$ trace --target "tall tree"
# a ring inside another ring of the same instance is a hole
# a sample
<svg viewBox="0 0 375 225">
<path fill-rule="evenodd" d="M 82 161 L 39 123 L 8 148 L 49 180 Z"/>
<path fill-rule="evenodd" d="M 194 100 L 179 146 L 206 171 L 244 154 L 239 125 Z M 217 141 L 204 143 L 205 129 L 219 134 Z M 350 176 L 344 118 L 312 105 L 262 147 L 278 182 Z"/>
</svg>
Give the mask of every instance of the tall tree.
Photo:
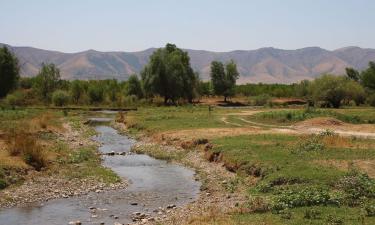
<svg viewBox="0 0 375 225">
<path fill-rule="evenodd" d="M 167 44 L 165 47 L 157 50 L 150 56 L 150 61 L 148 65 L 146 65 L 141 74 L 145 91 L 147 95 L 159 95 L 164 97 L 164 102 L 166 105 L 169 100 L 173 102 L 179 98 L 184 98 L 190 101 L 194 98 L 194 95 L 197 84 L 197 78 L 190 65 L 190 59 L 187 52 L 185 52 L 178 48 L 173 44 Z"/>
<path fill-rule="evenodd" d="M 346 69 L 346 74 L 348 78 L 357 82 L 360 80 L 360 73 L 356 70 L 353 68 L 346 68 L 345 71 Z"/>
<path fill-rule="evenodd" d="M 4 46 L 4 47 L 0 48 L 0 98 L 5 96 L 13 89 L 17 86 L 17 83 L 19 79 L 19 70 L 18 59 L 10 52 L 8 48 Z"/>
<path fill-rule="evenodd" d="M 134 95 L 138 97 L 138 98 L 142 98 L 143 96 L 143 92 L 141 83 L 136 74 L 134 74 L 129 77 L 129 78 L 126 85 L 126 95 L 131 96 L 129 95 Z"/>
<path fill-rule="evenodd" d="M 40 71 L 36 77 L 35 87 L 34 87 L 41 98 L 45 101 L 50 101 L 52 93 L 57 89 L 61 80 L 60 77 L 60 70 L 53 64 L 47 64 L 43 63 Z"/>
<path fill-rule="evenodd" d="M 233 96 L 235 93 L 235 88 L 236 80 L 238 79 L 239 75 L 236 64 L 232 59 L 230 62 L 226 64 L 225 68 L 224 70 L 224 65 L 222 62 L 214 61 L 211 64 L 211 72 L 210 74 L 214 92 L 217 95 L 223 95 L 224 97 L 224 101 L 226 102 L 227 101 L 227 97 Z"/>
<path fill-rule="evenodd" d="M 362 70 L 361 77 L 361 82 L 364 87 L 369 89 L 371 90 L 375 90 L 375 62 L 369 62 L 369 68 L 363 71 Z"/>
</svg>

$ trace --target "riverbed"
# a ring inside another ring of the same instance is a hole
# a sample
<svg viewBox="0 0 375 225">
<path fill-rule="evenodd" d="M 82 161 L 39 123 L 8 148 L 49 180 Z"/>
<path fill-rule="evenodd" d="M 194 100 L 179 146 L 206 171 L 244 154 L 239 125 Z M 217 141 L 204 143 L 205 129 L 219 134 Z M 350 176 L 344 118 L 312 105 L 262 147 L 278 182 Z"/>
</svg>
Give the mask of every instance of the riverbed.
<svg viewBox="0 0 375 225">
<path fill-rule="evenodd" d="M 178 165 L 168 163 L 164 161 L 155 159 L 149 156 L 140 154 L 134 154 L 130 152 L 132 146 L 137 142 L 125 135 L 118 134 L 118 131 L 106 124 L 111 120 L 106 117 L 90 118 L 94 123 L 97 134 L 93 139 L 101 144 L 99 152 L 104 153 L 126 153 L 122 155 L 116 154 L 112 156 L 107 155 L 103 155 L 103 165 L 111 169 L 115 172 L 123 179 L 127 179 L 130 183 L 126 189 L 115 190 L 103 192 L 93 192 L 84 196 L 52 200 L 48 202 L 29 205 L 25 207 L 20 207 L 0 210 L 0 225 L 56 225 L 67 224 L 71 221 L 80 221 L 84 224 L 113 224 L 116 222 L 124 224 L 131 223 L 135 215 L 146 214 L 148 218 L 162 218 L 164 213 L 160 210 L 168 207 L 181 206 L 195 200 L 199 194 L 200 183 L 194 179 L 194 171 Z"/>
</svg>

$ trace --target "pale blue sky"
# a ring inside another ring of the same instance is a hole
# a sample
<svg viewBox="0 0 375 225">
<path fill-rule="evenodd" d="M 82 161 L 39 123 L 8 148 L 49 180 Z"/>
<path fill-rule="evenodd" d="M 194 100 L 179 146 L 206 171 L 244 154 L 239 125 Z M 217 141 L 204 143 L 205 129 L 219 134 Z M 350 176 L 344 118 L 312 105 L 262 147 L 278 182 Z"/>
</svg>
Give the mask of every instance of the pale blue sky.
<svg viewBox="0 0 375 225">
<path fill-rule="evenodd" d="M 0 42 L 18 46 L 31 46 L 40 48 L 70 52 L 74 52 L 92 49 L 103 51 L 134 51 L 143 50 L 150 47 L 160 47 L 169 42 L 174 43 L 183 48 L 200 49 L 219 51 L 224 51 L 241 49 L 246 50 L 264 47 L 273 47 L 285 49 L 295 49 L 310 46 L 318 46 L 328 49 L 334 49 L 346 46 L 358 46 L 368 48 L 375 48 L 375 0 L 0 0 Z"/>
</svg>

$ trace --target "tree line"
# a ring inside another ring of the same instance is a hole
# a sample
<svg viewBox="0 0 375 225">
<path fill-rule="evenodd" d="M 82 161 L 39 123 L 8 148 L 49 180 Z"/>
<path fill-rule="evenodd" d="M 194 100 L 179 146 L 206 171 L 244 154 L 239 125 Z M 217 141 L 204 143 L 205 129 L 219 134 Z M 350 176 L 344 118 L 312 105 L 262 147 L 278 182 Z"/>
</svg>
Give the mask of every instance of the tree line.
<svg viewBox="0 0 375 225">
<path fill-rule="evenodd" d="M 29 78 L 20 78 L 18 60 L 6 47 L 0 48 L 0 98 L 4 98 L 11 105 L 38 104 L 42 103 L 60 106 L 69 104 L 86 105 L 110 104 L 118 106 L 124 106 L 136 103 L 149 103 L 155 98 L 161 98 L 163 103 L 175 105 L 179 102 L 186 102 L 190 103 L 202 96 L 222 96 L 224 101 L 236 95 L 252 98 L 257 98 L 262 102 L 266 102 L 265 99 L 275 97 L 297 97 L 305 100 L 311 105 L 322 107 L 333 107 L 337 108 L 344 104 L 349 105 L 359 105 L 366 104 L 375 106 L 375 62 L 370 62 L 368 68 L 362 71 L 358 71 L 352 68 L 346 68 L 346 76 L 338 76 L 327 74 L 318 77 L 313 80 L 304 80 L 295 84 L 251 84 L 235 85 L 239 75 L 236 63 L 232 60 L 226 63 L 218 61 L 212 61 L 210 69 L 210 81 L 202 81 L 198 73 L 193 70 L 190 63 L 190 58 L 187 52 L 180 49 L 174 44 L 168 44 L 163 48 L 156 50 L 150 57 L 149 63 L 144 67 L 139 76 L 135 74 L 131 75 L 127 81 L 107 80 L 76 80 L 70 81 L 61 79 L 60 70 L 53 64 L 43 64 L 37 76 Z"/>
</svg>

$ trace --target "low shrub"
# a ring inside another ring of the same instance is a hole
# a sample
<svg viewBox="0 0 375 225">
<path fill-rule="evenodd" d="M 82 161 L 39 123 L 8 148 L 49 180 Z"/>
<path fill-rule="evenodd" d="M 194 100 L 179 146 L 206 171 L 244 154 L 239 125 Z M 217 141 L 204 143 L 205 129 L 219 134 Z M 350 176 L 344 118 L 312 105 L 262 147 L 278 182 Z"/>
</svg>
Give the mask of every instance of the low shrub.
<svg viewBox="0 0 375 225">
<path fill-rule="evenodd" d="M 3 179 L 0 178 L 0 190 L 6 188 L 8 186 L 7 182 Z"/>
<path fill-rule="evenodd" d="M 371 217 L 375 217 L 375 202 L 373 202 L 365 204 L 364 208 L 366 215 L 366 216 Z"/>
<path fill-rule="evenodd" d="M 375 107 L 375 93 L 371 95 L 366 99 L 366 103 L 371 106 Z"/>
<path fill-rule="evenodd" d="M 328 215 L 326 219 L 327 225 L 342 225 L 344 224 L 344 220 L 341 218 L 335 215 Z"/>
<path fill-rule="evenodd" d="M 270 211 L 271 207 L 270 203 L 264 198 L 262 197 L 254 197 L 253 199 L 252 197 L 248 203 L 248 208 L 250 212 L 259 213 L 264 213 Z"/>
<path fill-rule="evenodd" d="M 346 204 L 350 205 L 351 206 L 355 206 L 361 204 L 366 198 L 368 199 L 375 198 L 375 180 L 370 178 L 367 174 L 360 173 L 356 171 L 351 171 L 345 176 L 337 182 L 336 187 L 341 190 L 345 192 L 345 198 Z"/>
<path fill-rule="evenodd" d="M 304 213 L 304 218 L 307 219 L 311 219 L 309 220 L 316 219 L 320 219 L 321 213 L 319 210 L 313 209 L 306 209 Z"/>
<path fill-rule="evenodd" d="M 93 158 L 95 158 L 94 152 L 91 149 L 87 148 L 82 148 L 76 151 L 71 154 L 70 153 L 69 163 L 75 163 L 73 164 L 80 163 L 81 163 L 89 160 Z"/>
<path fill-rule="evenodd" d="M 253 97 L 251 104 L 257 106 L 262 106 L 267 105 L 270 101 L 271 100 L 271 96 L 270 96 L 266 94 L 261 94 L 263 95 L 260 95 Z"/>
<path fill-rule="evenodd" d="M 25 103 L 25 97 L 23 93 L 19 91 L 17 91 L 15 92 L 7 95 L 5 100 L 6 104 L 7 104 L 13 108 L 17 106 L 23 106 Z"/>
<path fill-rule="evenodd" d="M 64 91 L 60 90 L 56 90 L 52 95 L 52 101 L 55 106 L 59 106 L 59 107 L 67 105 L 69 101 L 70 97 L 68 93 Z"/>
<path fill-rule="evenodd" d="M 325 205 L 330 203 L 330 195 L 328 190 L 320 187 L 304 187 L 302 188 L 296 188 L 284 190 L 274 196 L 272 209 L 277 210 L 282 210 L 287 208 L 291 208 L 307 206 Z"/>
<path fill-rule="evenodd" d="M 37 170 L 39 170 L 47 165 L 47 158 L 44 149 L 37 143 L 37 139 L 33 136 L 20 131 L 14 131 L 6 135 L 6 139 L 7 149 L 8 153 L 12 156 L 21 156 L 25 162 L 33 167 Z"/>
<path fill-rule="evenodd" d="M 321 151 L 325 149 L 325 145 L 322 140 L 322 136 L 320 135 L 311 135 L 311 136 L 300 141 L 296 146 L 292 148 L 291 152 L 295 154 L 299 154 L 309 152 L 316 152 Z"/>
</svg>

